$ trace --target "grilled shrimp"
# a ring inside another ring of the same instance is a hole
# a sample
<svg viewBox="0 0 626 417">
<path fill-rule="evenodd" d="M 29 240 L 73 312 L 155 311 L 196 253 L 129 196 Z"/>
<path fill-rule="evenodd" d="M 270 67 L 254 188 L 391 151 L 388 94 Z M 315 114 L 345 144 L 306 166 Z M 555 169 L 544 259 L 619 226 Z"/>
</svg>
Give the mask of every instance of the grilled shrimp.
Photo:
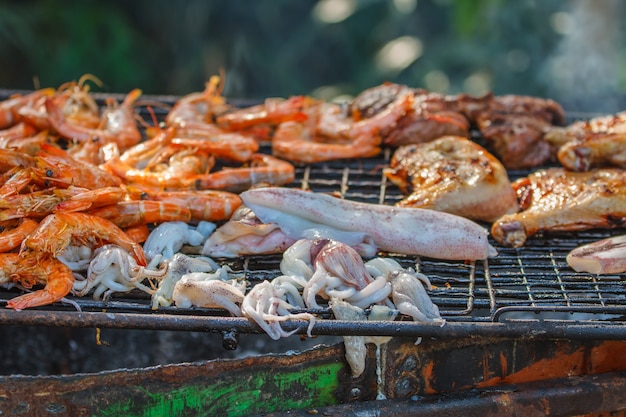
<svg viewBox="0 0 626 417">
<path fill-rule="evenodd" d="M 143 169 L 149 164 L 150 160 L 164 148 L 170 144 L 175 132 L 175 128 L 166 128 L 168 129 L 161 130 L 153 137 L 145 141 L 139 143 L 125 150 L 119 157 L 120 161 L 130 167 L 138 169 Z"/>
<path fill-rule="evenodd" d="M 32 173 L 29 168 L 14 167 L 5 172 L 0 178 L 0 198 L 5 198 L 16 195 L 20 192 L 32 182 Z"/>
<path fill-rule="evenodd" d="M 253 139 L 247 136 L 237 133 L 220 132 L 203 138 L 173 138 L 172 145 L 176 147 L 184 147 L 193 149 L 233 161 L 242 162 L 248 161 L 259 148 L 258 143 Z"/>
<path fill-rule="evenodd" d="M 165 157 L 163 163 L 156 163 L 159 161 L 150 161 L 146 167 L 142 168 L 135 168 L 122 161 L 122 158 L 112 158 L 101 166 L 106 170 L 117 177 L 124 179 L 127 184 L 132 184 L 142 188 L 155 189 L 177 189 L 184 188 L 184 179 L 197 175 L 203 174 L 211 169 L 215 163 L 214 159 L 211 155 L 192 149 L 177 150 L 177 152 L 166 156 L 162 155 L 166 149 L 169 153 L 173 148 L 167 148 L 161 151 L 160 157 Z"/>
<path fill-rule="evenodd" d="M 115 204 L 125 199 L 127 195 L 126 189 L 121 187 L 103 187 L 93 190 L 85 189 L 76 193 L 65 200 L 60 202 L 54 207 L 54 211 L 57 212 L 83 211 L 94 208 Z"/>
<path fill-rule="evenodd" d="M 91 128 L 71 123 L 67 118 L 58 100 L 52 99 L 46 100 L 46 108 L 49 115 L 51 125 L 60 135 L 66 138 L 79 141 L 97 140 L 103 143 L 108 143 L 112 142 L 117 143 L 120 149 L 124 150 L 140 142 L 142 137 L 135 120 L 135 116 L 133 105 L 142 93 L 140 89 L 133 89 L 126 97 L 120 106 L 113 99 L 107 102 L 107 109 L 104 113 L 103 118 L 104 128 Z"/>
<path fill-rule="evenodd" d="M 20 109 L 31 106 L 43 97 L 48 97 L 54 94 L 55 91 L 52 87 L 38 90 L 26 95 L 19 95 L 0 102 L 0 129 L 4 129 L 14 125 L 21 121 L 21 117 L 19 114 Z"/>
<path fill-rule="evenodd" d="M 237 194 L 225 191 L 209 190 L 181 190 L 179 191 L 165 191 L 154 193 L 147 193 L 147 199 L 168 203 L 172 203 L 190 210 L 191 220 L 215 222 L 216 221 L 228 220 L 241 204 L 241 200 Z"/>
<path fill-rule="evenodd" d="M 66 189 L 46 189 L 29 193 L 11 195 L 0 199 L 0 220 L 5 220 L 25 217 L 42 218 L 53 212 L 59 203 L 77 194 L 85 191 L 85 189 L 74 187 L 70 187 Z"/>
<path fill-rule="evenodd" d="M 250 188 L 252 185 L 260 183 L 268 183 L 276 185 L 285 185 L 295 180 L 295 169 L 293 165 L 288 162 L 282 160 L 265 154 L 258 153 L 253 155 L 248 167 L 234 168 L 225 168 L 219 171 L 185 179 L 185 188 L 194 189 L 203 189 L 226 190 L 233 192 L 237 192 Z"/>
<path fill-rule="evenodd" d="M 173 203 L 146 200 L 121 201 L 115 204 L 105 206 L 88 210 L 90 215 L 99 217 L 109 220 L 120 228 L 124 228 L 136 226 L 143 224 L 158 223 L 172 221 L 179 221 L 188 222 L 191 218 L 190 210 Z"/>
<path fill-rule="evenodd" d="M 74 282 L 74 276 L 70 268 L 54 257 L 32 253 L 25 256 L 17 253 L 1 253 L 0 258 L 0 283 L 16 283 L 26 288 L 30 288 L 38 284 L 45 284 L 45 288 L 13 298 L 7 302 L 7 307 L 18 310 L 50 304 L 60 300 L 70 293 Z"/>
<path fill-rule="evenodd" d="M 33 231 L 37 228 L 38 222 L 32 219 L 26 218 L 2 221 L 0 227 L 2 230 L 0 233 L 0 252 L 3 253 L 11 251 L 14 249 L 19 247 L 24 239 Z"/>
<path fill-rule="evenodd" d="M 253 128 L 260 125 L 265 125 L 276 126 L 284 122 L 291 121 L 304 122 L 308 117 L 305 110 L 317 102 L 310 97 L 300 96 L 293 96 L 287 99 L 272 98 L 268 99 L 262 104 L 231 111 L 216 118 L 216 123 L 220 126 L 232 131 L 242 131 Z"/>
<path fill-rule="evenodd" d="M 0 148 L 12 148 L 24 139 L 34 135 L 39 131 L 32 125 L 24 122 L 20 122 L 7 129 L 0 130 Z"/>
<path fill-rule="evenodd" d="M 189 94 L 177 100 L 175 104 L 169 112 L 166 118 L 166 125 L 175 127 L 180 135 L 197 137 L 209 133 L 215 132 L 216 126 L 211 124 L 212 119 L 217 115 L 225 111 L 229 108 L 221 94 L 222 88 L 221 78 L 218 76 L 212 76 L 206 84 L 204 91 Z"/>
<path fill-rule="evenodd" d="M 380 133 L 383 129 L 393 125 L 412 108 L 412 97 L 408 96 L 404 100 L 369 118 L 357 121 L 339 115 L 341 106 L 326 103 L 322 103 L 317 106 L 317 110 L 311 112 L 316 116 L 311 118 L 313 123 L 304 123 L 286 122 L 281 124 L 277 130 L 272 141 L 272 152 L 275 156 L 296 162 L 311 163 L 344 158 L 358 158 L 375 156 L 379 153 L 382 139 Z"/>
<path fill-rule="evenodd" d="M 94 165 L 78 161 L 73 158 L 64 150 L 48 144 L 42 144 L 42 150 L 33 158 L 35 166 L 32 168 L 35 181 L 47 187 L 51 185 L 62 188 L 66 188 L 71 185 L 91 189 L 113 186 L 119 186 L 123 182 L 120 178 Z"/>
<path fill-rule="evenodd" d="M 44 218 L 37 228 L 22 242 L 20 253 L 23 257 L 27 257 L 34 252 L 57 256 L 73 241 L 93 247 L 99 247 L 105 242 L 116 244 L 131 253 L 140 266 L 146 266 L 147 262 L 142 246 L 133 240 L 122 230 L 112 222 L 104 218 L 80 212 L 69 212 L 67 213 L 53 213 Z"/>
</svg>

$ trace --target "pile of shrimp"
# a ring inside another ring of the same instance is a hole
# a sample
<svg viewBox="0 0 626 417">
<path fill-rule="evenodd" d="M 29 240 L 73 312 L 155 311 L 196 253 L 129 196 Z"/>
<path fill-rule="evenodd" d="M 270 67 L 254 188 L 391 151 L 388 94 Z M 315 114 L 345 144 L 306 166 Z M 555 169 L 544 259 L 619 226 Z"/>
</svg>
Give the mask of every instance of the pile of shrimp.
<svg viewBox="0 0 626 417">
<path fill-rule="evenodd" d="M 372 117 L 364 118 L 346 113 L 343 105 L 316 99 L 308 96 L 293 96 L 287 99 L 267 99 L 264 103 L 251 107 L 227 110 L 222 114 L 215 115 L 215 122 L 220 128 L 235 133 L 250 134 L 258 140 L 271 142 L 273 156 L 295 163 L 314 163 L 340 159 L 368 158 L 376 156 L 381 152 L 382 140 L 381 133 L 393 126 L 404 116 L 413 111 L 413 100 L 411 96 L 393 103 L 384 110 Z"/>
<path fill-rule="evenodd" d="M 0 284 L 29 290 L 35 286 L 44 287 L 8 300 L 7 307 L 19 310 L 48 304 L 62 300 L 69 294 L 84 295 L 87 288 L 94 288 L 92 273 L 98 256 L 118 256 L 111 246 L 124 252 L 129 269 L 126 288 L 139 287 L 144 279 L 166 274 L 159 265 L 150 264 L 142 245 L 156 225 L 171 222 L 194 224 L 227 220 L 241 204 L 238 193 L 260 182 L 281 185 L 294 181 L 294 167 L 290 162 L 259 152 L 259 122 L 248 131 L 228 129 L 214 122 L 218 116 L 231 110 L 221 95 L 220 77 L 211 77 L 204 91 L 180 98 L 169 110 L 164 123 L 151 125 L 140 118 L 136 112 L 142 93 L 138 88 L 130 91 L 120 103 L 109 97 L 104 106 L 98 105 L 87 81 L 98 82 L 94 77 L 86 76 L 75 82 L 69 82 L 57 88 L 43 88 L 27 94 L 16 95 L 0 103 Z M 303 114 L 298 110 L 281 115 L 282 120 L 297 119 Z M 278 116 L 271 112 L 267 120 L 275 121 Z M 86 278 L 86 282 L 76 283 L 78 277 Z M 87 271 L 87 277 L 81 276 L 80 271 Z"/>
</svg>

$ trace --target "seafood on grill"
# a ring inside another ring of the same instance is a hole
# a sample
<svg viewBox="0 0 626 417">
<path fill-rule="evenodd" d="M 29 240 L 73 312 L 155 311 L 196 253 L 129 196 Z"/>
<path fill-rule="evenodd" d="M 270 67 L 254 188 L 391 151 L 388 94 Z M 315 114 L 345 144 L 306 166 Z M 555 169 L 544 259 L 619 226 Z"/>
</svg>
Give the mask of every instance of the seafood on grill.
<svg viewBox="0 0 626 417">
<path fill-rule="evenodd" d="M 172 299 L 176 306 L 182 308 L 198 307 L 205 308 L 219 308 L 227 310 L 234 316 L 242 316 L 241 305 L 243 301 L 247 283 L 241 276 L 233 276 L 231 269 L 227 266 L 223 266 L 213 273 L 201 272 L 190 273 L 183 275 L 179 281 L 175 284 L 172 295 Z"/>
<path fill-rule="evenodd" d="M 385 300 L 391 293 L 391 285 L 383 275 L 373 278 L 368 272 L 360 255 L 348 245 L 332 240 L 310 241 L 310 262 L 313 266 L 313 273 L 304 286 L 302 293 L 304 303 L 310 308 L 317 309 L 321 308 L 315 299 L 317 295 L 321 295 L 325 298 L 338 298 L 346 301 L 358 307 L 364 308 L 371 305 Z"/>
<path fill-rule="evenodd" d="M 394 321 L 398 313 L 388 307 L 379 305 L 374 306 L 367 312 L 363 309 L 343 300 L 335 298 L 331 298 L 329 304 L 336 319 L 350 321 Z M 379 346 L 389 341 L 390 337 L 366 336 L 343 336 L 345 352 L 345 357 L 350 367 L 352 376 L 356 378 L 362 374 L 366 366 L 365 361 L 367 353 L 367 343 L 373 343 Z"/>
<path fill-rule="evenodd" d="M 160 269 L 156 268 L 139 266 L 134 258 L 124 249 L 117 245 L 108 244 L 95 249 L 87 270 L 87 276 L 85 280 L 76 280 L 73 286 L 73 294 L 83 296 L 95 288 L 93 295 L 94 300 L 102 299 L 106 301 L 114 293 L 126 293 L 138 289 L 148 294 L 152 294 L 155 290 L 142 282 L 147 279 L 151 282 L 155 282 L 163 278 L 167 273 L 167 263 Z"/>
<path fill-rule="evenodd" d="M 24 95 L 18 94 L 0 102 L 0 129 L 5 129 L 15 125 L 21 122 L 23 118 L 22 113 L 27 109 L 36 108 L 38 103 L 53 95 L 56 91 L 52 88 L 43 88 Z"/>
<path fill-rule="evenodd" d="M 58 259 L 47 254 L 31 253 L 24 255 L 16 253 L 0 253 L 0 284 L 17 284 L 23 288 L 30 289 L 36 285 L 44 285 L 43 288 L 13 298 L 7 302 L 7 307 L 18 310 L 51 304 L 62 300 L 70 293 L 75 279 L 72 270 Z"/>
<path fill-rule="evenodd" d="M 292 182 L 295 178 L 295 168 L 291 163 L 263 153 L 255 153 L 244 163 L 237 166 L 222 166 L 221 169 L 209 172 L 215 165 L 215 157 L 207 153 L 191 148 L 178 152 L 173 160 L 171 155 L 167 165 L 154 170 L 147 167 L 143 169 L 135 168 L 125 163 L 119 158 L 113 158 L 102 165 L 104 169 L 131 184 L 140 188 L 159 191 L 168 190 L 219 190 L 237 192 L 247 189 L 256 184 L 265 182 L 276 185 L 283 185 Z"/>
<path fill-rule="evenodd" d="M 518 206 L 517 199 L 506 170 L 500 161 L 480 145 L 466 138 L 457 136 L 446 136 L 425 143 L 402 146 L 395 151 L 389 167 L 384 170 L 385 176 L 402 190 L 407 196 L 395 205 L 402 207 L 416 207 L 436 210 L 454 214 L 478 221 L 492 222 L 503 215 L 517 211 Z"/>
<path fill-rule="evenodd" d="M 108 220 L 122 229 L 145 224 L 180 221 L 187 222 L 191 219 L 191 215 L 190 210 L 178 204 L 159 201 L 147 200 L 125 200 L 117 203 L 91 209 L 87 213 L 95 217 Z"/>
<path fill-rule="evenodd" d="M 158 283 L 156 291 L 154 291 L 151 297 L 151 306 L 153 310 L 163 307 L 170 306 L 173 302 L 172 298 L 174 289 L 176 284 L 184 275 L 196 272 L 211 273 L 220 269 L 219 265 L 209 257 L 194 257 L 178 252 L 170 260 L 162 261 L 167 263 L 167 273 Z M 158 255 L 151 260 L 151 264 L 159 264 L 162 256 Z"/>
<path fill-rule="evenodd" d="M 427 294 L 426 289 L 433 290 L 428 278 L 424 275 L 410 270 L 396 269 L 389 273 L 388 279 L 391 282 L 393 303 L 400 313 L 411 316 L 416 321 L 443 325 L 446 321 L 442 319 L 438 308 Z"/>
<path fill-rule="evenodd" d="M 122 182 L 120 178 L 94 165 L 76 160 L 64 150 L 48 143 L 42 143 L 38 152 L 33 156 L 20 151 L 5 149 L 0 149 L 0 166 L 4 172 L 9 171 L 23 179 L 30 179 L 21 186 L 32 184 L 44 188 L 67 188 L 71 186 L 90 189 L 113 186 L 120 186 Z"/>
<path fill-rule="evenodd" d="M 226 130 L 242 132 L 260 141 L 272 139 L 273 133 L 277 127 L 287 122 L 305 122 L 308 118 L 306 111 L 309 107 L 314 105 L 318 102 L 310 97 L 298 95 L 290 97 L 286 99 L 280 98 L 268 98 L 263 103 L 247 107 L 236 109 L 232 109 L 217 117 L 216 118 L 216 125 Z"/>
<path fill-rule="evenodd" d="M 143 192 L 141 198 L 144 199 L 176 204 L 189 210 L 190 214 L 190 220 L 198 223 L 223 221 L 230 219 L 241 204 L 241 200 L 237 194 L 225 191 L 213 190 L 172 190 L 174 191 Z"/>
<path fill-rule="evenodd" d="M 298 329 L 287 331 L 281 326 L 281 322 L 289 320 L 306 320 L 310 322 L 307 331 L 307 336 L 312 337 L 312 330 L 316 320 L 315 316 L 310 313 L 293 313 L 289 311 L 295 307 L 285 300 L 285 293 L 283 289 L 272 284 L 270 281 L 265 280 L 260 283 L 256 284 L 245 296 L 241 306 L 243 315 L 254 322 L 269 336 L 275 340 L 294 334 Z"/>
<path fill-rule="evenodd" d="M 201 250 L 201 254 L 212 257 L 236 258 L 247 255 L 269 254 L 282 253 L 296 241 L 285 235 L 276 223 L 263 223 L 256 216 L 253 211 L 245 205 L 241 205 L 233 214 L 229 220 L 217 228 L 206 240 Z"/>
<path fill-rule="evenodd" d="M 94 250 L 89 246 L 80 244 L 76 245 L 71 244 L 66 247 L 64 251 L 58 255 L 56 257 L 73 271 L 76 273 L 75 276 L 80 276 L 80 279 L 85 279 L 79 273 L 87 270 L 93 257 Z"/>
<path fill-rule="evenodd" d="M 594 274 L 614 274 L 626 272 L 626 235 L 618 235 L 580 246 L 570 251 L 566 257 L 566 261 L 571 268 L 578 272 L 588 272 Z"/>
<path fill-rule="evenodd" d="M 263 223 L 276 223 L 286 235 L 295 240 L 303 238 L 326 238 L 336 240 L 352 246 L 366 241 L 386 252 L 418 255 L 440 259 L 457 260 L 472 260 L 485 259 L 498 254 L 488 241 L 488 233 L 486 229 L 474 222 L 456 215 L 425 209 L 398 207 L 357 202 L 333 197 L 329 195 L 281 187 L 267 187 L 248 190 L 240 195 L 243 203 L 250 208 Z"/>
<path fill-rule="evenodd" d="M 21 246 L 24 239 L 38 227 L 39 222 L 29 218 L 19 218 L 17 219 L 6 220 L 0 222 L 0 226 L 2 229 L 0 232 L 0 253 L 9 252 Z"/>
<path fill-rule="evenodd" d="M 182 249 L 183 245 L 187 244 L 193 246 L 201 246 L 207 237 L 202 231 L 209 232 L 216 227 L 213 223 L 209 229 L 205 226 L 198 230 L 186 222 L 178 221 L 173 222 L 165 222 L 161 223 L 152 230 L 148 238 L 143 245 L 144 251 L 148 260 L 152 259 L 159 254 L 163 260 L 169 260 Z"/>
<path fill-rule="evenodd" d="M 520 212 L 504 215 L 492 225 L 491 234 L 498 243 L 506 246 L 519 247 L 523 246 L 529 237 L 541 231 L 572 231 L 596 228 L 611 228 L 623 226 L 626 222 L 626 190 L 623 169 L 607 168 L 583 172 L 574 172 L 561 168 L 549 168 L 536 171 L 513 182 L 520 204 Z"/>
<path fill-rule="evenodd" d="M 58 133 L 65 138 L 82 142 L 91 141 L 97 141 L 102 144 L 111 143 L 117 144 L 121 152 L 122 151 L 140 142 L 142 137 L 136 121 L 133 106 L 142 93 L 140 89 L 135 89 L 128 93 L 123 102 L 119 104 L 112 98 L 107 101 L 107 106 L 102 117 L 105 125 L 101 128 L 93 128 L 73 123 L 65 115 L 58 97 L 47 99 L 45 104 L 51 126 Z"/>
<path fill-rule="evenodd" d="M 307 122 L 285 122 L 278 127 L 272 139 L 272 155 L 294 162 L 305 163 L 312 163 L 338 159 L 355 158 L 365 158 L 378 155 L 381 150 L 381 131 L 390 126 L 394 126 L 397 120 L 411 110 L 412 98 L 408 96 L 402 100 L 389 106 L 384 110 L 371 117 L 356 121 L 343 115 L 341 106 L 333 103 L 320 103 L 308 112 L 312 115 Z"/>
<path fill-rule="evenodd" d="M 145 254 L 141 245 L 129 238 L 121 229 L 111 222 L 103 218 L 79 212 L 69 212 L 67 213 L 54 213 L 47 216 L 40 222 L 37 228 L 26 237 L 20 246 L 20 255 L 26 257 L 31 253 L 46 254 L 52 256 L 58 256 L 72 241 L 96 247 L 102 246 L 103 242 L 116 244 L 131 253 L 139 266 L 147 266 Z"/>
<path fill-rule="evenodd" d="M 214 125 L 212 120 L 230 109 L 230 107 L 221 93 L 223 87 L 222 78 L 218 76 L 213 76 L 205 83 L 205 89 L 201 92 L 194 92 L 178 99 L 167 115 L 165 121 L 167 125 L 175 128 L 179 134 L 186 136 L 191 136 L 195 137 L 214 132 Z"/>
</svg>

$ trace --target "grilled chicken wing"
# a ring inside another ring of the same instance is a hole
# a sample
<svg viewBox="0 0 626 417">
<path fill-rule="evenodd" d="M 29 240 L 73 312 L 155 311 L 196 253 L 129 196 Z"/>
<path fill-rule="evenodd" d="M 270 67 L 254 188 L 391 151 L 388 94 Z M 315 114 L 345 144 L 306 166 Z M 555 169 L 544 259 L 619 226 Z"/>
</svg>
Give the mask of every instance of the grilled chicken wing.
<svg viewBox="0 0 626 417">
<path fill-rule="evenodd" d="M 618 114 L 593 118 L 587 121 L 580 121 L 563 128 L 553 128 L 545 134 L 545 139 L 553 145 L 559 147 L 557 157 L 563 166 L 573 171 L 583 171 L 602 166 L 611 166 L 626 167 L 626 111 Z"/>
<path fill-rule="evenodd" d="M 385 175 L 404 192 L 411 194 L 397 204 L 401 206 L 427 208 L 459 215 L 473 220 L 491 222 L 503 215 L 517 211 L 517 199 L 505 169 L 501 163 L 483 147 L 468 139 L 456 136 L 446 136 L 427 143 L 408 145 L 398 148 L 393 156 L 390 168 L 385 169 Z"/>
<path fill-rule="evenodd" d="M 467 115 L 487 108 L 491 99 L 491 95 L 479 98 L 470 97 L 466 95 L 450 96 L 434 93 L 421 89 L 415 89 L 404 85 L 389 83 L 384 84 L 365 90 L 354 99 L 349 110 L 355 119 L 371 117 L 379 113 L 396 101 L 401 100 L 410 95 L 413 99 L 412 111 L 408 112 L 393 125 L 381 132 L 384 144 L 395 147 L 407 144 L 427 142 L 445 135 L 453 135 L 469 137 L 470 122 Z"/>
<path fill-rule="evenodd" d="M 623 226 L 626 222 L 626 188 L 625 171 L 621 169 L 601 169 L 585 172 L 572 172 L 562 168 L 550 168 L 535 172 L 514 182 L 513 186 L 517 194 L 521 209 L 518 213 L 504 215 L 493 224 L 491 231 L 493 238 L 502 245 L 517 247 L 523 246 L 528 237 L 540 231 L 570 231 Z"/>
<path fill-rule="evenodd" d="M 477 112 L 474 121 L 488 145 L 508 169 L 519 169 L 535 167 L 553 159 L 557 149 L 544 139 L 545 132 L 555 125 L 562 125 L 565 120 L 564 111 L 560 105 L 552 100 L 527 96 L 511 95 L 495 96 L 488 110 Z"/>
</svg>

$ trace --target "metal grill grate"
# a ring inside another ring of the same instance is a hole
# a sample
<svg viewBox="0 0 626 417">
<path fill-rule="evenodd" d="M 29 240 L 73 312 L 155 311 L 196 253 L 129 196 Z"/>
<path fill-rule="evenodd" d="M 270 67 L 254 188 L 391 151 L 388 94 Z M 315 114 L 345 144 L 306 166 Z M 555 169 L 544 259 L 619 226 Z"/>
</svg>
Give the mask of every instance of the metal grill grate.
<svg viewBox="0 0 626 417">
<path fill-rule="evenodd" d="M 459 336 L 480 332 L 499 335 L 541 334 L 545 336 L 590 337 L 606 336 L 612 338 L 626 339 L 626 279 L 623 274 L 598 277 L 584 273 L 576 273 L 566 265 L 565 256 L 574 247 L 616 234 L 626 234 L 626 230 L 595 230 L 586 232 L 540 234 L 529 239 L 525 247 L 517 249 L 497 247 L 499 255 L 485 264 L 443 261 L 390 254 L 404 266 L 417 268 L 428 276 L 435 288 L 430 294 L 449 324 L 438 328 L 408 321 L 352 323 L 333 319 L 328 308 L 313 312 L 326 319 L 315 324 L 314 333 L 342 335 L 353 334 Z M 258 328 L 245 319 L 229 317 L 223 311 L 211 309 L 183 309 L 172 307 L 152 311 L 147 295 L 136 292 L 115 296 L 108 302 L 94 301 L 88 297 L 72 298 L 84 311 L 78 312 L 65 305 L 57 305 L 19 312 L 0 308 L 0 324 L 182 330 L 195 330 L 221 332 L 259 332 Z M 296 167 L 296 181 L 289 186 L 327 193 L 334 193 L 351 200 L 393 205 L 403 197 L 400 191 L 385 179 L 382 170 L 390 161 L 392 150 L 386 149 L 379 158 L 331 162 Z M 243 272 L 252 285 L 279 275 L 280 255 L 270 256 L 253 256 L 238 260 L 221 260 L 236 272 Z M 13 290 L 1 290 L 0 305 L 17 294 Z M 297 328 L 304 334 L 306 322 L 285 323 L 285 329 Z M 510 172 L 512 180 L 528 172 Z"/>
</svg>

